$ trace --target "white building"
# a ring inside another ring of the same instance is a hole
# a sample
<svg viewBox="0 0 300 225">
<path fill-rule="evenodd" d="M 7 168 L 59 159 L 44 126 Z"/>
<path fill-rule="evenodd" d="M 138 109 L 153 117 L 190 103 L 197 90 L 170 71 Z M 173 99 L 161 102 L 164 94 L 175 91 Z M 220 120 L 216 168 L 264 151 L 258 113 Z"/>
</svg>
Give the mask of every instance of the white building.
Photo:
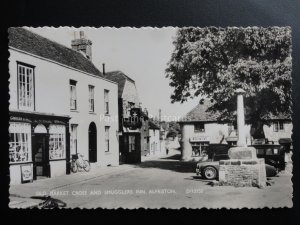
<svg viewBox="0 0 300 225">
<path fill-rule="evenodd" d="M 182 160 L 189 160 L 200 155 L 203 150 L 210 144 L 235 144 L 237 140 L 237 131 L 236 126 L 230 123 L 220 123 L 217 119 L 218 115 L 210 113 L 207 110 L 210 105 L 209 101 L 204 101 L 204 104 L 199 104 L 186 115 L 180 122 L 182 138 L 181 140 L 182 156 Z M 264 128 L 265 138 L 272 143 L 279 144 L 279 139 L 284 138 L 291 138 L 292 130 L 292 124 L 290 119 L 282 116 L 278 117 L 275 117 L 270 120 L 270 126 L 264 125 L 263 130 Z M 248 146 L 252 144 L 252 138 L 250 134 L 251 125 L 245 125 L 246 141 Z"/>
<path fill-rule="evenodd" d="M 154 122 L 150 120 L 149 123 L 149 134 L 150 152 L 150 156 L 156 156 L 163 155 L 166 153 L 163 147 L 165 146 L 161 146 L 160 128 L 159 126 L 154 123 Z"/>
<path fill-rule="evenodd" d="M 19 183 L 42 176 L 51 177 L 70 173 L 70 160 L 72 154 L 81 153 L 91 162 L 103 166 L 111 164 L 118 164 L 118 143 L 116 133 L 118 126 L 118 87 L 116 83 L 105 79 L 91 61 L 91 42 L 85 39 L 82 32 L 79 39 L 74 40 L 72 44 L 73 48 L 81 49 L 80 52 L 66 47 L 36 34 L 23 28 L 9 28 L 9 50 L 10 54 L 9 63 L 10 78 L 9 83 L 10 104 L 9 108 L 10 114 L 9 140 L 10 170 L 11 183 Z"/>
</svg>

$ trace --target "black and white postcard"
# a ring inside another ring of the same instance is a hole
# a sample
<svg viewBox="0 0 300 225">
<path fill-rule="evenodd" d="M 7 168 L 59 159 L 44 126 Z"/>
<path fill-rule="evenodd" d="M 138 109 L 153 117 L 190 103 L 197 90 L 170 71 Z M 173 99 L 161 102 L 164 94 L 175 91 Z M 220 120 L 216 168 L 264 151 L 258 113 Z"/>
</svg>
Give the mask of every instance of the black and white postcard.
<svg viewBox="0 0 300 225">
<path fill-rule="evenodd" d="M 9 208 L 37 208 L 42 209 L 57 208 L 152 209 L 209 208 L 276 208 L 293 206 L 292 157 L 294 150 L 292 136 L 293 131 L 292 110 L 292 26 L 231 26 L 217 27 L 213 26 L 117 28 L 107 27 L 35 27 L 25 26 L 8 28 L 9 74 L 9 169 L 10 183 L 9 192 Z"/>
</svg>

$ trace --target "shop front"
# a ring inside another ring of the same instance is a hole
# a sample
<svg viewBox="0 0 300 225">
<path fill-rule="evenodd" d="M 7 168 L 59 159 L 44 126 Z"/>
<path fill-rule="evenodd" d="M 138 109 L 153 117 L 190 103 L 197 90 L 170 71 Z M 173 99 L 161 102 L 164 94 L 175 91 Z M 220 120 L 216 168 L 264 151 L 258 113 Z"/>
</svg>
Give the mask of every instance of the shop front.
<svg viewBox="0 0 300 225">
<path fill-rule="evenodd" d="M 70 173 L 70 148 L 69 144 L 70 140 L 69 129 L 69 117 L 65 116 L 58 116 L 49 114 L 18 112 L 10 112 L 9 137 L 9 149 L 10 171 L 11 184 L 20 183 L 31 182 L 42 177 L 53 177 Z"/>
<path fill-rule="evenodd" d="M 192 147 L 192 157 L 197 157 L 201 156 L 202 152 L 207 150 L 208 147 L 210 142 L 209 141 L 209 137 L 205 136 L 197 136 L 195 137 L 191 137 L 190 139 L 190 143 Z"/>
</svg>

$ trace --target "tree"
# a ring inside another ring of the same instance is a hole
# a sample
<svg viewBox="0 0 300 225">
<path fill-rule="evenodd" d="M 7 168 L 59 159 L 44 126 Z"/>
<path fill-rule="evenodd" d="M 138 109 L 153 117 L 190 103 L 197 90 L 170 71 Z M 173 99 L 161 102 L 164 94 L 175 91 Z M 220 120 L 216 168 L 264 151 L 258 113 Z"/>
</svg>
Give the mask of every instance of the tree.
<svg viewBox="0 0 300 225">
<path fill-rule="evenodd" d="M 175 131 L 176 131 L 177 135 L 179 133 L 181 133 L 181 131 L 179 123 L 178 123 L 174 121 L 172 121 L 168 122 L 169 125 L 169 129 L 171 129 Z"/>
<path fill-rule="evenodd" d="M 236 112 L 236 96 L 234 92 L 237 88 L 241 88 L 245 90 L 244 101 L 245 109 L 246 123 L 252 125 L 254 138 L 264 138 L 263 128 L 264 124 L 271 125 L 267 122 L 274 116 L 283 115 L 290 117 L 291 111 L 291 71 L 292 67 L 291 50 L 291 31 L 290 27 L 274 27 L 264 28 L 258 27 L 236 28 L 237 27 L 223 28 L 208 27 L 206 28 L 183 28 L 178 30 L 173 43 L 175 48 L 172 54 L 166 70 L 166 77 L 170 79 L 170 86 L 174 87 L 174 92 L 171 96 L 172 103 L 177 101 L 182 102 L 187 101 L 187 99 L 199 96 L 202 102 L 205 98 L 211 99 L 213 105 L 208 109 L 213 113 L 218 113 L 220 121 L 225 120 L 234 121 Z"/>
<path fill-rule="evenodd" d="M 175 138 L 176 137 L 178 133 L 175 129 L 171 128 L 170 128 L 166 136 L 167 138 L 170 137 Z"/>
</svg>

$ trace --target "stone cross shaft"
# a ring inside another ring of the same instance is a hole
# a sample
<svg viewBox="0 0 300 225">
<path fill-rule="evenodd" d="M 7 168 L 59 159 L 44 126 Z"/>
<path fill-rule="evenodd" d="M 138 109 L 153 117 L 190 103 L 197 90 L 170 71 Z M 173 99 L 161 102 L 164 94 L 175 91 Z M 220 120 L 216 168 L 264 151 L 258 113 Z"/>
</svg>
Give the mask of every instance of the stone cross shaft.
<svg viewBox="0 0 300 225">
<path fill-rule="evenodd" d="M 237 146 L 240 147 L 246 147 L 247 145 L 246 141 L 245 122 L 243 97 L 243 94 L 246 92 L 242 89 L 238 89 L 234 92 L 237 94 L 237 123 L 238 135 Z"/>
</svg>

